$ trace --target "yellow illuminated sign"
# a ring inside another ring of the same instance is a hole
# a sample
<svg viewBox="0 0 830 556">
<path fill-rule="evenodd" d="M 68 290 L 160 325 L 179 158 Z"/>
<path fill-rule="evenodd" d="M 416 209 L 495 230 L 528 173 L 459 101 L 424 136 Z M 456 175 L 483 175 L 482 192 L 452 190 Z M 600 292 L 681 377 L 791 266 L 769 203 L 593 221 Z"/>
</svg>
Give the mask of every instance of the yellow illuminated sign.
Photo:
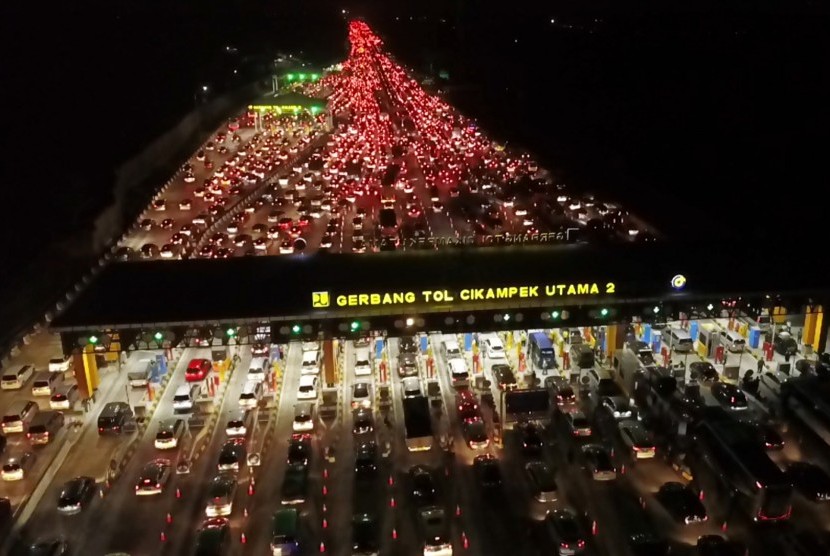
<svg viewBox="0 0 830 556">
<path fill-rule="evenodd" d="M 542 300 L 559 297 L 579 297 L 609 295 L 616 294 L 616 284 L 612 282 L 575 282 L 569 283 L 536 285 L 466 288 L 455 290 L 443 289 L 433 290 L 382 292 L 373 292 L 333 295 L 336 307 L 382 306 L 395 305 L 410 305 L 418 303 L 437 305 L 456 302 L 476 302 L 498 300 L 529 299 L 538 299 Z M 312 292 L 312 307 L 317 308 L 325 308 L 330 306 L 332 299 L 330 292 Z"/>
<path fill-rule="evenodd" d="M 329 307 L 330 303 L 330 297 L 328 292 L 313 292 L 312 297 L 312 304 L 313 308 L 324 308 Z"/>
</svg>

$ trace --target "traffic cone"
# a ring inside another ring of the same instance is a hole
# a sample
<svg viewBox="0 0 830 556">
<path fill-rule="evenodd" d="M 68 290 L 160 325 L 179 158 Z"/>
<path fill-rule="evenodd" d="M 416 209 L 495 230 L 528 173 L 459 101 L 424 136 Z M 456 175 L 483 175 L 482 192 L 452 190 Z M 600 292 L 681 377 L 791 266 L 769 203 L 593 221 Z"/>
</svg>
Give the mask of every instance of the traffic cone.
<svg viewBox="0 0 830 556">
<path fill-rule="evenodd" d="M 248 514 L 248 510 L 246 506 L 243 510 L 243 517 L 248 517 L 249 513 Z"/>
<path fill-rule="evenodd" d="M 324 468 L 323 474 L 323 478 L 326 479 L 328 478 L 328 469 L 326 468 Z"/>
<path fill-rule="evenodd" d="M 392 533 L 392 539 L 395 540 L 396 540 L 398 535 L 397 532 L 396 528 L 393 528 Z"/>
<path fill-rule="evenodd" d="M 167 540 L 167 536 L 165 532 L 163 531 L 161 531 L 160 536 L 160 541 L 162 542 L 166 542 Z"/>
<path fill-rule="evenodd" d="M 322 527 L 323 529 L 327 529 L 328 525 L 327 519 L 325 518 L 323 518 L 322 523 Z"/>
<path fill-rule="evenodd" d="M 326 496 L 328 491 L 327 486 L 323 484 L 322 491 L 323 496 Z"/>
<path fill-rule="evenodd" d="M 326 550 L 325 544 L 322 540 L 320 543 L 319 550 L 320 553 L 324 553 Z"/>
<path fill-rule="evenodd" d="M 175 495 L 177 499 L 180 499 L 182 497 L 182 493 L 180 488 L 177 487 L 176 490 Z"/>
<path fill-rule="evenodd" d="M 246 544 L 247 542 L 247 538 L 245 532 L 242 532 L 240 538 L 241 545 L 242 544 Z"/>
<path fill-rule="evenodd" d="M 469 541 L 467 535 L 466 537 L 466 533 L 462 532 L 462 542 L 464 550 L 469 548 Z"/>
<path fill-rule="evenodd" d="M 166 515 L 166 523 L 171 524 L 173 520 L 171 513 L 168 512 Z"/>
<path fill-rule="evenodd" d="M 390 507 L 394 508 L 395 506 L 396 508 L 396 502 L 394 497 L 391 497 L 390 500 Z"/>
<path fill-rule="evenodd" d="M 325 503 L 322 506 L 322 512 L 325 513 L 327 512 L 327 507 Z"/>
<path fill-rule="evenodd" d="M 254 485 L 253 481 L 251 481 L 248 486 L 248 495 L 251 496 L 254 494 Z"/>
<path fill-rule="evenodd" d="M 393 476 L 390 475 L 388 479 L 388 482 L 389 486 L 393 486 L 394 482 Z"/>
</svg>

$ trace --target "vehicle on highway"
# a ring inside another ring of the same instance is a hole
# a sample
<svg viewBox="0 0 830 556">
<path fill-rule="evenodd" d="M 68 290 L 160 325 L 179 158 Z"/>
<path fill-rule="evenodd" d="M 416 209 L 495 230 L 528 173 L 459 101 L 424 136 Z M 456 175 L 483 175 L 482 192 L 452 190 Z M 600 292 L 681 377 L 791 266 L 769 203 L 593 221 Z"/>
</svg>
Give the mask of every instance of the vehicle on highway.
<svg viewBox="0 0 830 556">
<path fill-rule="evenodd" d="M 497 458 L 491 454 L 482 454 L 474 457 L 472 466 L 477 484 L 484 490 L 490 490 L 500 488 L 503 482 L 501 470 Z"/>
<path fill-rule="evenodd" d="M 308 466 L 312 453 L 311 435 L 307 433 L 294 433 L 289 441 L 289 445 L 287 457 L 287 465 L 297 465 Z"/>
<path fill-rule="evenodd" d="M 247 382 L 263 382 L 270 371 L 270 364 L 267 357 L 253 357 L 248 369 L 247 378 Z M 267 346 L 264 344 L 260 344 L 265 347 L 265 353 L 267 353 Z"/>
<path fill-rule="evenodd" d="M 544 386 L 550 391 L 557 406 L 560 410 L 564 410 L 573 406 L 577 401 L 575 392 L 573 388 L 566 377 L 559 375 L 554 375 L 545 378 Z"/>
<path fill-rule="evenodd" d="M 699 537 L 695 546 L 695 556 L 749 556 L 748 550 L 739 543 L 726 539 L 720 535 L 704 535 Z"/>
<path fill-rule="evenodd" d="M 353 409 L 353 434 L 358 435 L 367 434 L 373 432 L 374 428 L 374 417 L 371 409 L 363 408 Z"/>
<path fill-rule="evenodd" d="M 282 505 L 295 505 L 305 502 L 307 490 L 308 476 L 308 466 L 297 464 L 289 464 L 286 469 L 280 492 Z"/>
<path fill-rule="evenodd" d="M 68 542 L 63 539 L 59 538 L 57 539 L 41 539 L 28 546 L 26 553 L 26 556 L 70 556 L 70 547 Z"/>
<path fill-rule="evenodd" d="M 171 464 L 170 460 L 158 458 L 148 463 L 142 468 L 135 486 L 135 494 L 139 496 L 154 495 L 161 494 L 171 475 Z"/>
<path fill-rule="evenodd" d="M 48 365 L 48 370 L 51 372 L 68 372 L 72 365 L 72 356 L 64 356 L 50 359 Z"/>
<path fill-rule="evenodd" d="M 372 392 L 371 383 L 364 381 L 355 381 L 352 386 L 352 400 L 351 405 L 353 409 L 360 408 L 372 408 Z"/>
<path fill-rule="evenodd" d="M 683 524 L 699 523 L 708 520 L 708 515 L 699 495 L 689 486 L 679 482 L 672 481 L 663 484 L 654 496 L 656 499 L 674 521 Z"/>
<path fill-rule="evenodd" d="M 418 356 L 414 353 L 402 353 L 398 355 L 398 376 L 403 377 L 418 377 Z"/>
<path fill-rule="evenodd" d="M 217 465 L 218 471 L 223 472 L 227 471 L 231 472 L 238 473 L 246 462 L 247 452 L 244 438 L 234 437 L 225 441 L 220 451 Z"/>
<path fill-rule="evenodd" d="M 656 448 L 652 436 L 639 421 L 628 419 L 617 422 L 617 427 L 620 439 L 626 450 L 629 461 L 634 462 L 645 459 L 651 459 L 655 457 L 656 453 Z"/>
<path fill-rule="evenodd" d="M 369 348 L 359 348 L 355 350 L 354 372 L 355 376 L 367 376 L 372 374 L 372 366 L 370 356 Z"/>
<path fill-rule="evenodd" d="M 27 451 L 13 456 L 7 457 L 2 466 L 2 470 L 0 470 L 0 476 L 3 481 L 16 481 L 23 480 L 27 471 L 34 465 L 36 458 L 34 452 Z"/>
<path fill-rule="evenodd" d="M 311 351 L 304 351 L 302 355 L 301 370 L 301 375 L 316 375 L 320 373 L 321 357 L 321 351 L 317 350 Z M 293 251 L 293 245 L 292 247 L 292 253 Z"/>
<path fill-rule="evenodd" d="M 42 371 L 35 374 L 32 386 L 32 396 L 47 396 L 51 397 L 54 392 L 64 383 L 64 373 L 54 373 L 46 371 Z"/>
<path fill-rule="evenodd" d="M 480 407 L 477 399 L 474 393 L 470 390 L 461 390 L 456 393 L 456 406 L 458 417 L 462 422 L 468 419 L 474 420 L 482 418 Z"/>
<path fill-rule="evenodd" d="M 401 380 L 401 393 L 403 398 L 410 398 L 423 395 L 422 394 L 420 379 L 416 376 L 407 376 Z"/>
<path fill-rule="evenodd" d="M 276 511 L 272 516 L 270 549 L 271 548 L 272 556 L 288 556 L 300 553 L 299 533 L 300 527 L 300 519 L 301 515 L 298 509 L 294 508 L 284 508 Z"/>
<path fill-rule="evenodd" d="M 318 377 L 314 375 L 301 375 L 298 388 L 297 398 L 302 400 L 311 399 L 317 399 Z"/>
<path fill-rule="evenodd" d="M 195 543 L 194 556 L 222 556 L 226 554 L 231 544 L 231 533 L 229 520 L 222 517 L 216 517 L 203 521 L 196 535 Z"/>
<path fill-rule="evenodd" d="M 206 359 L 192 359 L 189 363 L 185 373 L 185 380 L 188 382 L 197 382 L 205 380 L 212 370 L 213 366 L 210 360 Z"/>
<path fill-rule="evenodd" d="M 517 386 L 517 382 L 512 368 L 507 364 L 498 363 L 492 365 L 491 369 L 494 380 L 499 390 L 503 391 L 508 390 L 506 391 L 514 390 Z"/>
<path fill-rule="evenodd" d="M 244 385 L 239 397 L 238 403 L 241 408 L 249 410 L 255 408 L 263 396 L 263 383 L 260 381 L 256 381 L 248 380 Z"/>
<path fill-rule="evenodd" d="M 759 379 L 759 393 L 761 397 L 773 400 L 777 400 L 781 395 L 782 386 L 790 379 L 790 376 L 780 371 L 776 370 L 777 371 L 769 371 L 762 373 Z"/>
<path fill-rule="evenodd" d="M 615 526 L 608 526 L 608 532 L 612 537 L 612 541 L 626 547 L 633 556 L 669 556 L 670 548 L 667 542 L 660 534 L 641 504 L 623 488 L 614 485 L 604 491 L 605 495 L 601 503 L 607 504 L 616 522 Z M 599 525 L 599 534 L 603 534 L 604 526 L 602 521 Z"/>
<path fill-rule="evenodd" d="M 308 402 L 300 402 L 295 405 L 294 412 L 294 418 L 292 422 L 292 430 L 295 432 L 306 432 L 313 431 L 315 426 L 315 404 Z"/>
<path fill-rule="evenodd" d="M 402 400 L 404 415 L 404 425 L 405 441 L 408 451 L 426 451 L 432 448 L 434 438 L 432 427 L 432 422 L 428 399 L 424 396 L 409 397 Z"/>
<path fill-rule="evenodd" d="M 599 408 L 606 410 L 615 419 L 631 419 L 632 417 L 636 417 L 636 412 L 629 401 L 629 399 L 623 396 L 602 396 L 599 401 Z"/>
<path fill-rule="evenodd" d="M 595 481 L 609 481 L 617 478 L 617 471 L 609 452 L 603 445 L 597 444 L 587 444 L 580 447 L 583 462 L 582 466 L 591 476 Z"/>
<path fill-rule="evenodd" d="M 3 371 L 2 378 L 0 378 L 0 389 L 7 390 L 22 389 L 23 387 L 34 374 L 34 366 L 30 365 L 19 365 Z"/>
<path fill-rule="evenodd" d="M 533 422 L 521 422 L 516 424 L 514 428 L 519 432 L 519 445 L 523 454 L 529 457 L 537 457 L 541 456 L 544 448 L 544 442 L 539 425 Z"/>
<path fill-rule="evenodd" d="M 451 556 L 453 552 L 450 534 L 450 526 L 448 518 L 443 508 L 436 506 L 429 507 L 420 509 L 417 513 L 417 520 L 418 530 L 424 556 Z"/>
<path fill-rule="evenodd" d="M 147 387 L 148 383 L 152 376 L 156 364 L 154 359 L 145 359 L 137 362 L 135 367 L 131 370 L 128 371 L 127 375 L 130 387 L 135 388 L 140 388 Z"/>
<path fill-rule="evenodd" d="M 187 413 L 193 410 L 194 405 L 201 392 L 201 388 L 200 384 L 186 383 L 177 387 L 173 397 L 172 406 L 175 413 Z"/>
<path fill-rule="evenodd" d="M 213 477 L 210 482 L 207 490 L 208 500 L 205 507 L 205 513 L 207 517 L 214 517 L 227 516 L 232 513 L 234 499 L 238 484 L 236 475 L 231 474 L 222 473 Z"/>
<path fill-rule="evenodd" d="M 227 436 L 245 436 L 252 424 L 255 411 L 242 411 L 240 410 L 228 418 L 225 429 Z"/>
<path fill-rule="evenodd" d="M 376 442 L 372 440 L 359 443 L 355 448 L 355 460 L 354 469 L 355 475 L 359 478 L 367 478 L 375 476 L 378 470 L 377 459 L 378 450 Z"/>
<path fill-rule="evenodd" d="M 479 339 L 484 356 L 491 360 L 497 359 L 498 360 L 503 360 L 507 358 L 506 351 L 502 342 L 496 333 L 489 333 L 491 334 L 480 335 Z"/>
<path fill-rule="evenodd" d="M 482 419 L 477 418 L 473 419 L 465 419 L 462 424 L 462 434 L 469 448 L 475 450 L 480 450 L 488 448 L 490 444 L 489 436 L 485 422 Z"/>
<path fill-rule="evenodd" d="M 565 423 L 571 435 L 575 437 L 588 437 L 592 435 L 593 431 L 589 421 L 583 412 L 579 410 L 573 410 L 565 413 Z"/>
<path fill-rule="evenodd" d="M 79 397 L 79 390 L 77 384 L 65 384 L 56 390 L 56 391 L 50 398 L 50 408 L 54 410 L 69 410 L 73 408 Z"/>
<path fill-rule="evenodd" d="M 804 497 L 813 502 L 826 502 L 830 501 L 830 475 L 821 467 L 815 464 L 807 462 L 790 462 L 786 469 L 786 474 L 789 479 L 797 491 Z"/>
<path fill-rule="evenodd" d="M 552 546 L 556 547 L 558 556 L 574 556 L 585 553 L 586 548 L 586 540 L 587 536 L 583 531 L 576 514 L 573 510 L 567 509 L 556 509 L 547 514 L 544 521 L 544 530 L 546 535 L 550 541 Z"/>
<path fill-rule="evenodd" d="M 409 492 L 412 499 L 413 506 L 417 508 L 422 508 L 426 506 L 431 506 L 440 505 L 438 498 L 438 485 L 435 479 L 435 475 L 431 469 L 423 465 L 415 465 L 411 467 L 407 473 L 407 477 L 409 485 Z"/>
<path fill-rule="evenodd" d="M 543 503 L 555 502 L 558 498 L 558 487 L 555 480 L 553 470 L 546 462 L 540 461 L 532 461 L 525 464 L 525 472 L 529 481 L 532 494 L 536 501 Z"/>
<path fill-rule="evenodd" d="M 720 374 L 711 362 L 705 361 L 695 361 L 690 363 L 688 368 L 690 376 L 697 375 L 697 380 L 702 383 L 709 384 L 720 380 Z"/>
<path fill-rule="evenodd" d="M 352 518 L 352 550 L 351 554 L 354 556 L 378 556 L 380 547 L 378 521 L 376 515 L 369 513 L 355 513 Z"/>
<path fill-rule="evenodd" d="M 16 400 L 10 404 L 4 414 L 2 424 L 2 430 L 4 434 L 23 433 L 27 430 L 29 424 L 39 411 L 39 407 L 36 402 L 29 400 Z"/>
<path fill-rule="evenodd" d="M 748 409 L 748 404 L 747 399 L 743 391 L 739 387 L 728 383 L 718 382 L 711 385 L 711 392 L 714 398 L 726 409 L 734 411 L 743 411 Z"/>
<path fill-rule="evenodd" d="M 32 445 L 44 445 L 49 443 L 58 433 L 64 425 L 65 419 L 64 414 L 58 411 L 40 411 L 32 420 L 29 425 L 26 435 Z"/>
<path fill-rule="evenodd" d="M 534 332 L 528 335 L 527 354 L 528 365 L 530 370 L 539 371 L 548 371 L 556 368 L 557 364 L 553 347 L 549 337 L 544 332 Z"/>
<path fill-rule="evenodd" d="M 186 431 L 187 425 L 184 419 L 175 418 L 163 419 L 159 424 L 154 441 L 155 448 L 160 450 L 173 449 L 177 448 L 181 439 Z"/>
<path fill-rule="evenodd" d="M 77 514 L 95 498 L 98 489 L 95 481 L 92 477 L 80 476 L 67 481 L 62 487 L 58 497 L 57 506 L 58 512 L 67 515 Z"/>
</svg>

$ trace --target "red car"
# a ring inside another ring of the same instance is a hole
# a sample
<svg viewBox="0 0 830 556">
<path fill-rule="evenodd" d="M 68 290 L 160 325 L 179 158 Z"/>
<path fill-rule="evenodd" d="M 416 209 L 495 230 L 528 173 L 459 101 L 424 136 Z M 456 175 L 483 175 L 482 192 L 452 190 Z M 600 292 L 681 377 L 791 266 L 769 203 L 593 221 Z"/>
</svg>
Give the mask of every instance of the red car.
<svg viewBox="0 0 830 556">
<path fill-rule="evenodd" d="M 197 382 L 205 379 L 212 369 L 212 364 L 210 360 L 206 359 L 192 359 L 187 368 L 185 377 L 187 382 Z"/>
</svg>

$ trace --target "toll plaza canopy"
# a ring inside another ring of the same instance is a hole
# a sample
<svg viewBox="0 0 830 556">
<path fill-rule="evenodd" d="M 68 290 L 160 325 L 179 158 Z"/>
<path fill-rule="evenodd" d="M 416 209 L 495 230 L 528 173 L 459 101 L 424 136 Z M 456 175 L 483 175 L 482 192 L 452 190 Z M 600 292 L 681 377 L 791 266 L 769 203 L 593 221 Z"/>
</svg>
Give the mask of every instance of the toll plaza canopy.
<svg viewBox="0 0 830 556">
<path fill-rule="evenodd" d="M 646 243 L 602 246 L 584 244 L 495 248 L 451 248 L 441 251 L 382 252 L 369 255 L 327 254 L 247 257 L 218 260 L 195 259 L 171 261 L 119 262 L 106 267 L 51 325 L 60 331 L 215 323 L 232 323 L 353 317 L 428 315 L 541 307 L 551 311 L 569 310 L 586 317 L 601 306 L 603 316 L 631 317 L 653 307 L 664 307 L 664 315 L 720 304 L 724 299 L 739 299 L 748 305 L 799 306 L 821 304 L 830 290 L 830 283 L 820 266 L 810 262 L 812 256 L 796 246 L 780 251 L 773 262 L 761 251 L 712 252 L 710 246 Z"/>
<path fill-rule="evenodd" d="M 277 95 L 269 94 L 258 99 L 247 107 L 251 110 L 273 110 L 281 112 L 297 112 L 305 110 L 316 114 L 323 111 L 326 107 L 325 101 L 318 99 L 306 96 L 296 92 L 288 92 L 286 93 Z"/>
</svg>

